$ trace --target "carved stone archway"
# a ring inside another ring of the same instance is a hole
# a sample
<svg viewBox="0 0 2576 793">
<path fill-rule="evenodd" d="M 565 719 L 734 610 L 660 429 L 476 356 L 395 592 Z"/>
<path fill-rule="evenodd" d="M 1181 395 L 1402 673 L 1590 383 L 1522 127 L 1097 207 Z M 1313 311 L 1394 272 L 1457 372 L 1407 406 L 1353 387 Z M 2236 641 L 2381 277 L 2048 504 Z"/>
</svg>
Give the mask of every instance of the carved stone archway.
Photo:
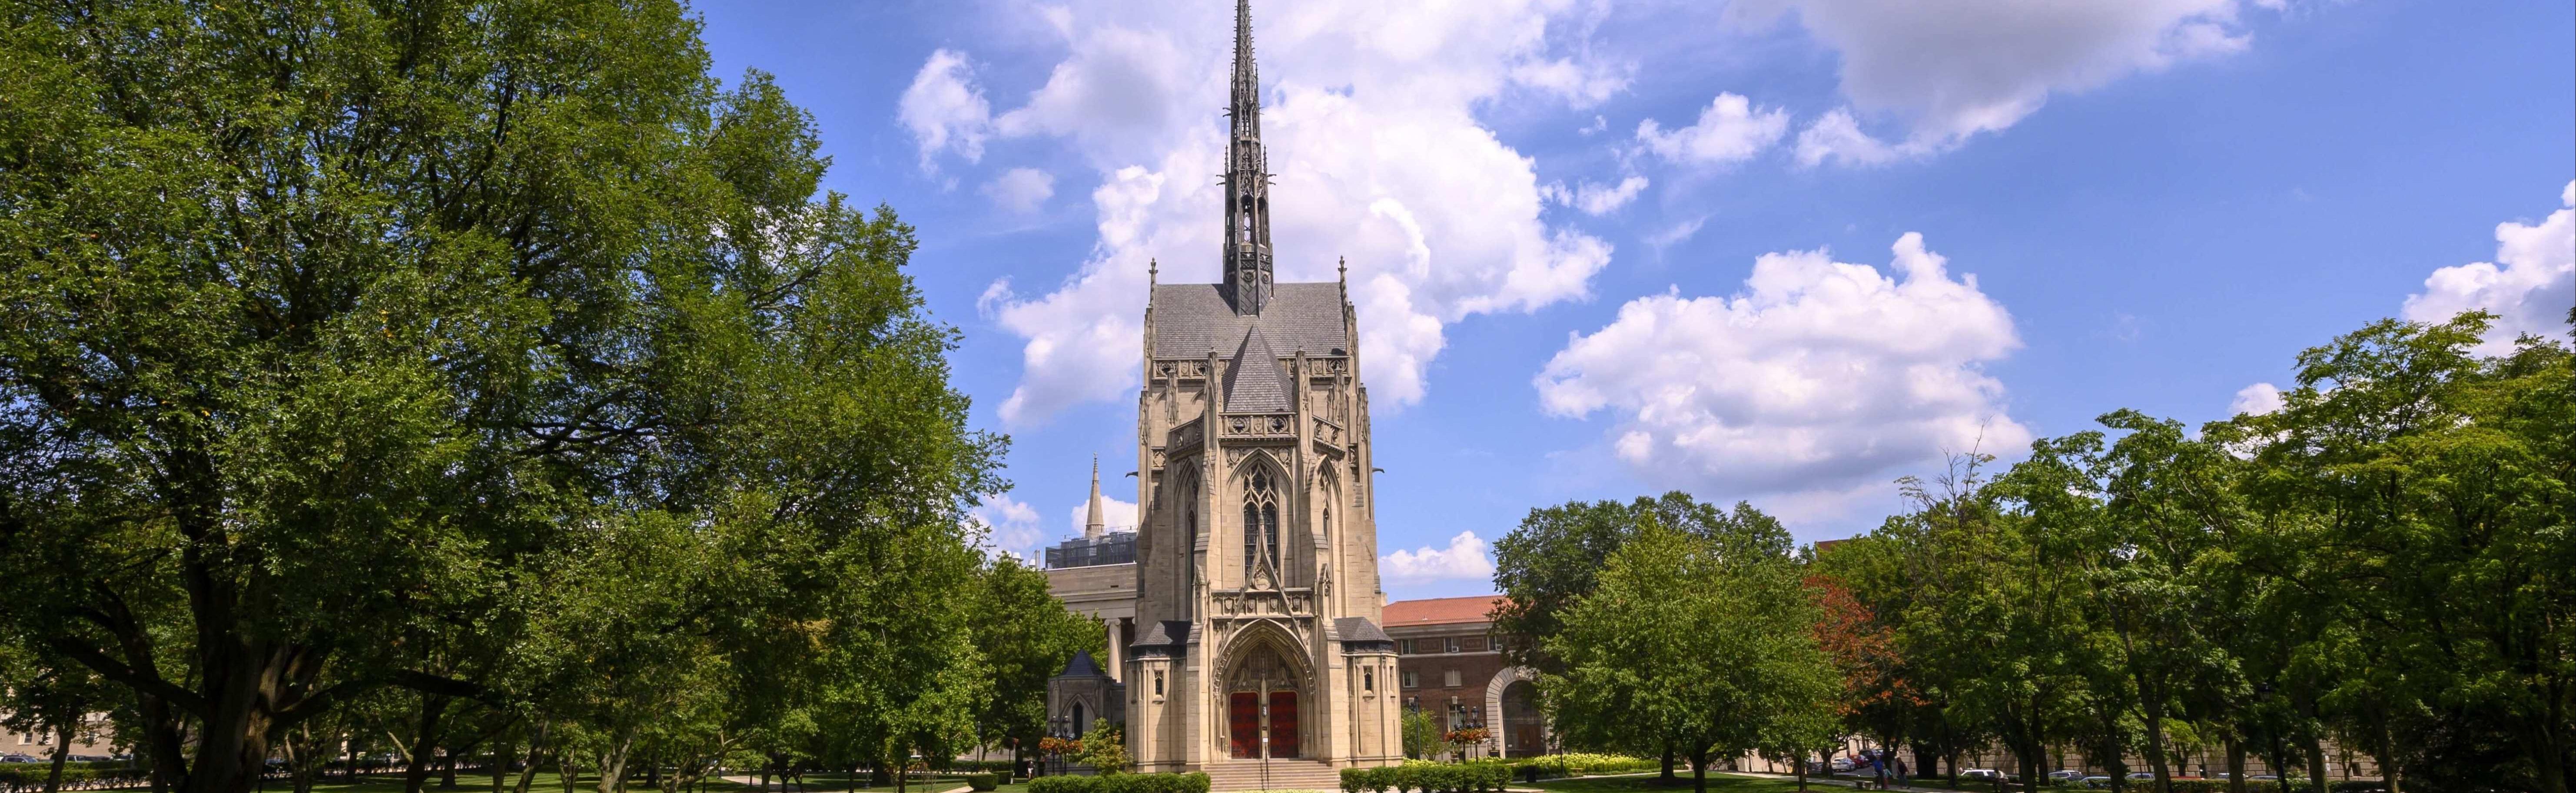
<svg viewBox="0 0 2576 793">
<path fill-rule="evenodd" d="M 1504 702 L 1506 692 L 1516 683 L 1529 683 L 1534 685 L 1538 677 L 1535 670 L 1526 666 L 1511 666 L 1498 671 L 1489 682 L 1485 698 L 1485 723 L 1488 733 L 1487 746 L 1494 756 L 1507 757 L 1509 723 Z M 1538 724 L 1538 742 L 1542 747 L 1548 744 L 1550 730 L 1542 719 Z"/>
<path fill-rule="evenodd" d="M 1314 668 L 1290 633 L 1274 623 L 1257 622 L 1236 633 L 1220 657 L 1221 676 L 1215 685 L 1216 755 L 1238 759 L 1303 757 L 1312 752 L 1318 718 Z"/>
</svg>

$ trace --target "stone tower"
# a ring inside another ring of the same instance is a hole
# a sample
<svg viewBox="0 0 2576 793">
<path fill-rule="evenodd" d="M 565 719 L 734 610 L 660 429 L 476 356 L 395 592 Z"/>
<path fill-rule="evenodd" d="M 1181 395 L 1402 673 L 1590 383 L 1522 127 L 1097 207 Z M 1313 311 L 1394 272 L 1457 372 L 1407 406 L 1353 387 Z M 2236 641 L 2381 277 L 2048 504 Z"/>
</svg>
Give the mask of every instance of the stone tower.
<svg viewBox="0 0 2576 793">
<path fill-rule="evenodd" d="M 1366 390 L 1358 378 L 1358 336 L 1345 278 L 1335 283 L 1275 283 L 1248 0 L 1238 0 L 1226 163 L 1221 284 L 1152 284 L 1144 325 L 1138 436 L 1137 636 L 1125 661 L 1129 747 L 1141 770 L 1208 770 L 1225 789 L 1229 778 L 1256 764 L 1290 787 L 1332 786 L 1329 768 L 1401 762 L 1394 644 L 1379 627 L 1383 599 L 1378 580 Z"/>
</svg>

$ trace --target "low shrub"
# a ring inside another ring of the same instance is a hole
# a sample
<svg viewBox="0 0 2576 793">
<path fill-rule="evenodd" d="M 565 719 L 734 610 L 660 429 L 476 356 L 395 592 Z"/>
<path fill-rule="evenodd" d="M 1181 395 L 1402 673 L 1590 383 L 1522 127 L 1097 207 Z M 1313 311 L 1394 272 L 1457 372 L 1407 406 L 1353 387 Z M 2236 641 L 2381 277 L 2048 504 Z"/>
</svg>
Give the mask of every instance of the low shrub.
<svg viewBox="0 0 2576 793">
<path fill-rule="evenodd" d="M 1624 773 L 1656 770 L 1660 768 L 1660 760 L 1614 755 L 1582 753 L 1536 756 L 1509 760 L 1515 777 L 1527 769 L 1536 769 L 1541 777 L 1560 777 Z"/>
<path fill-rule="evenodd" d="M 965 780 L 970 790 L 979 792 L 996 790 L 1001 783 L 999 775 L 988 773 L 977 773 L 966 775 Z"/>
<path fill-rule="evenodd" d="M 1344 769 L 1341 773 L 1342 793 L 1386 793 L 1391 790 L 1403 793 L 1492 793 L 1501 791 L 1511 778 L 1514 765 L 1504 760 L 1491 759 L 1454 763 L 1415 761 L 1392 767 Z"/>
<path fill-rule="evenodd" d="M 1209 793 L 1210 781 L 1206 773 L 1165 773 L 1119 774 L 1100 776 L 1081 776 L 1061 775 L 1032 779 L 1029 784 L 1030 793 Z"/>
</svg>

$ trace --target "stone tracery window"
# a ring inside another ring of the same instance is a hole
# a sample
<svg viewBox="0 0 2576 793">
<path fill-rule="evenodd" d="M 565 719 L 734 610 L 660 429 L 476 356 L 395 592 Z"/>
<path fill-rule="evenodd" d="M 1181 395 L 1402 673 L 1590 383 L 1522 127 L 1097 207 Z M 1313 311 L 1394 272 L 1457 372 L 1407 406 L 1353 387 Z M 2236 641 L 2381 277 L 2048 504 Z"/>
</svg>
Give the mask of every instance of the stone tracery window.
<svg viewBox="0 0 2576 793">
<path fill-rule="evenodd" d="M 1279 507 L 1277 494 L 1266 471 L 1255 471 L 1247 480 L 1244 498 L 1244 568 L 1248 580 L 1251 573 L 1267 561 L 1275 571 L 1279 557 L 1278 515 Z"/>
</svg>

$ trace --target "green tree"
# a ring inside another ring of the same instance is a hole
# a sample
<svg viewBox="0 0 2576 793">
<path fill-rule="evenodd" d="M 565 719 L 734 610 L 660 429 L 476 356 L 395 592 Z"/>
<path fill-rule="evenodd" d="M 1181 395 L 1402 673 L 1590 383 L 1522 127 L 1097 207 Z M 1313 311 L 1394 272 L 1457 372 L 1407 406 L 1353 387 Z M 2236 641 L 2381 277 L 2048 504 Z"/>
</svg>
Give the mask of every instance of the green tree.
<svg viewBox="0 0 2576 793">
<path fill-rule="evenodd" d="M 1710 761 L 1761 749 L 1822 743 L 1813 733 L 1832 725 L 1839 674 L 1815 641 L 1817 613 L 1783 531 L 1766 519 L 1733 524 L 1732 529 L 1703 538 L 1649 523 L 1610 557 L 1596 588 L 1564 613 L 1563 630 L 1548 642 L 1547 652 L 1565 663 L 1565 673 L 1542 673 L 1541 685 L 1557 725 L 1571 737 L 1613 746 L 1673 745 L 1692 761 L 1696 789 L 1704 791 Z"/>
<path fill-rule="evenodd" d="M 1416 707 L 1406 709 L 1401 718 L 1401 724 L 1403 747 L 1407 757 L 1415 759 L 1432 759 L 1446 744 L 1438 722 L 1429 711 Z"/>
<path fill-rule="evenodd" d="M 902 268 L 915 243 L 908 227 L 816 190 L 824 167 L 809 119 L 756 72 L 729 89 L 710 78 L 695 24 L 675 2 L 582 0 L 413 5 L 334 0 L 232 4 L 13 4 L 0 18 L 0 308 L 0 592 L 12 630 L 120 685 L 134 698 L 130 737 L 162 786 L 188 793 L 247 792 L 276 742 L 336 704 L 390 688 L 486 703 L 619 701 L 594 678 L 476 662 L 492 649 L 545 641 L 531 609 L 590 597 L 528 590 L 568 580 L 547 570 L 626 530 L 659 533 L 703 562 L 709 591 L 675 612 L 653 598 L 614 607 L 669 646 L 631 648 L 664 681 L 716 682 L 744 719 L 769 718 L 811 698 L 819 638 L 860 642 L 862 617 L 906 603 L 885 593 L 921 585 L 894 549 L 957 550 L 967 494 L 993 491 L 999 440 L 965 429 L 966 401 L 945 382 L 953 331 L 928 321 Z M 559 729 L 559 743 L 619 740 L 617 720 L 601 715 L 595 730 Z M 887 633 L 912 647 L 972 647 L 930 634 Z"/>
<path fill-rule="evenodd" d="M 1077 652 L 1102 650 L 1105 632 L 1098 621 L 1070 611 L 1049 592 L 1045 572 L 1002 554 L 989 561 L 979 572 L 978 600 L 969 613 L 976 647 L 982 651 L 991 669 L 992 696 L 977 713 L 976 726 L 979 745 L 998 740 L 1009 743 L 1016 759 L 1031 753 L 1046 727 L 1045 703 L 1048 680 L 1063 669 Z"/>
<path fill-rule="evenodd" d="M 2311 524 L 2309 560 L 2299 579 L 2332 605 L 2305 662 L 2317 703 L 2343 724 L 2342 732 L 2389 767 L 2393 790 L 2409 775 L 2564 792 L 2576 760 L 2576 601 L 2576 546 L 2566 540 L 2576 508 L 2576 380 L 2565 345 L 2527 336 L 2507 356 L 2484 358 L 2472 354 L 2492 318 L 2470 312 L 2443 324 L 2379 322 L 2300 354 L 2298 383 L 2279 412 L 2237 418 L 2210 431 L 2253 452 L 2262 471 L 2247 488 L 2258 509 Z M 2499 748 L 2515 762 L 2486 761 Z"/>
<path fill-rule="evenodd" d="M 1533 510 L 1515 530 L 1496 542 L 1496 585 L 1504 599 L 1493 614 L 1497 632 L 1514 638 L 1505 651 L 1512 662 L 1545 671 L 1563 672 L 1562 661 L 1547 654 L 1547 642 L 1564 630 L 1564 613 L 1597 585 L 1598 575 L 1612 554 L 1650 523 L 1705 538 L 1747 521 L 1769 520 L 1746 504 L 1738 504 L 1732 513 L 1699 502 L 1686 492 L 1672 491 L 1656 498 L 1640 497 L 1628 503 L 1614 501 L 1576 502 Z M 1673 746 L 1621 746 L 1620 750 L 1662 755 L 1664 779 L 1672 780 L 1678 751 Z"/>
</svg>

